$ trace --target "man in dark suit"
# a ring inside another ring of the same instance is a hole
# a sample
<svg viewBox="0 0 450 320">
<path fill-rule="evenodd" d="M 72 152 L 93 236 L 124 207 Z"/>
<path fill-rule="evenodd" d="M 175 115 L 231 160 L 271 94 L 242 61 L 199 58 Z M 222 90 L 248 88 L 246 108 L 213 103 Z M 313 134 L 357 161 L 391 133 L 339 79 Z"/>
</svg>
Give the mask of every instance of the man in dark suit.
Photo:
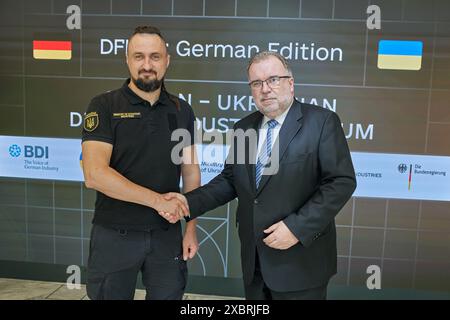
<svg viewBox="0 0 450 320">
<path fill-rule="evenodd" d="M 238 197 L 237 221 L 241 247 L 241 258 L 246 299 L 326 299 L 328 281 L 337 271 L 337 258 L 335 216 L 350 198 L 356 186 L 356 180 L 349 150 L 340 120 L 334 112 L 312 105 L 301 103 L 294 98 L 294 81 L 291 70 L 282 56 L 274 52 L 260 52 L 251 59 L 248 68 L 248 78 L 254 101 L 259 110 L 237 122 L 234 128 L 250 132 L 254 130 L 258 138 L 256 145 L 246 141 L 244 148 L 235 139 L 222 172 L 206 185 L 185 194 L 191 214 L 190 218 L 194 218 Z M 242 152 L 246 153 L 244 163 L 238 162 Z M 183 195 L 170 194 L 183 200 Z M 165 215 L 168 220 L 178 217 Z"/>
</svg>

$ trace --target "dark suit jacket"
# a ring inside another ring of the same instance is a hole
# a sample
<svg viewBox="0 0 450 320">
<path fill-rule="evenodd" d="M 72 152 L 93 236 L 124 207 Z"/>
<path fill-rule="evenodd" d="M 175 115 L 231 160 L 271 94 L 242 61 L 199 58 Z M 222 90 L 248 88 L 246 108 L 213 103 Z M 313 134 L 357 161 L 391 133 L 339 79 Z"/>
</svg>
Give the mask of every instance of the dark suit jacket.
<svg viewBox="0 0 450 320">
<path fill-rule="evenodd" d="M 247 163 L 236 165 L 236 144 L 232 145 L 223 171 L 207 184 L 186 194 L 192 219 L 238 197 L 237 217 L 238 231 L 241 243 L 241 258 L 244 283 L 249 284 L 253 279 L 256 249 L 258 253 L 263 279 L 270 289 L 281 292 L 302 290 L 323 285 L 337 272 L 337 258 L 335 216 L 350 198 L 356 186 L 354 170 L 346 139 L 339 118 L 334 112 L 294 100 L 279 133 L 279 171 L 274 175 L 264 175 L 257 191 L 255 185 L 255 165 Z M 282 220 L 300 242 L 286 250 L 273 249 L 264 244 L 264 229 Z M 258 129 L 264 116 L 259 112 L 255 112 L 235 124 L 235 129 Z M 257 149 L 247 144 L 246 152 Z"/>
</svg>

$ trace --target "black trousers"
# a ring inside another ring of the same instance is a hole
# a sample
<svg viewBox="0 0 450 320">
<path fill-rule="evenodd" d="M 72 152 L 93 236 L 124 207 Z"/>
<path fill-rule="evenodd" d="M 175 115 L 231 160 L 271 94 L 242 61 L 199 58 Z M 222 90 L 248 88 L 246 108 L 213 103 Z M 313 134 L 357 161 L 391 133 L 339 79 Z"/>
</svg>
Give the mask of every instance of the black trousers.
<svg viewBox="0 0 450 320">
<path fill-rule="evenodd" d="M 87 293 L 89 298 L 95 300 L 130 300 L 134 298 L 138 273 L 142 271 L 142 280 L 146 290 L 146 300 L 180 300 L 183 296 L 187 279 L 187 267 L 182 255 L 182 242 L 181 225 L 177 223 L 168 227 L 168 229 L 157 229 L 146 231 L 137 231 L 122 229 L 115 229 L 93 224 L 91 235 L 90 250 L 88 264 Z"/>
<path fill-rule="evenodd" d="M 244 286 L 245 292 L 245 298 L 248 300 L 326 300 L 327 296 L 327 288 L 328 282 L 320 287 L 303 290 L 299 291 L 285 292 L 279 292 L 271 290 L 266 284 L 262 276 L 260 266 L 258 254 L 256 252 L 255 269 L 254 278 L 250 284 Z"/>
</svg>

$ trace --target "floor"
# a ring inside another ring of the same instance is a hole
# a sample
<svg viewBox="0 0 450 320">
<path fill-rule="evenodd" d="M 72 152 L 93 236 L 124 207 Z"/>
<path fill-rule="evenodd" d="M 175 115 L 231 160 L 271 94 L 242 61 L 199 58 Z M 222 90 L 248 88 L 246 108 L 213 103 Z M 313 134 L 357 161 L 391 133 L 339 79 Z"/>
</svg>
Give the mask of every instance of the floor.
<svg viewBox="0 0 450 320">
<path fill-rule="evenodd" d="M 24 280 L 4 278 L 0 278 L 0 300 L 89 300 L 86 294 L 86 290 L 83 284 L 80 289 L 68 289 L 66 283 L 51 282 Z M 220 296 L 204 295 L 185 293 L 183 300 L 222 300 L 239 299 L 241 298 Z M 135 300 L 145 300 L 145 290 L 136 290 L 135 296 Z"/>
</svg>

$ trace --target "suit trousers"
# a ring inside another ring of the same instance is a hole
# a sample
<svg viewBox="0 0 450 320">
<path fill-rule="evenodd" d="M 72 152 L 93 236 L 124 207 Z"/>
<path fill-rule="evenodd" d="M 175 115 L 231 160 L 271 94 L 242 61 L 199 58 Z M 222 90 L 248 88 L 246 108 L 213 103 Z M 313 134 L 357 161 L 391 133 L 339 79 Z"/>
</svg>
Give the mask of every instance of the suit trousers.
<svg viewBox="0 0 450 320">
<path fill-rule="evenodd" d="M 89 298 L 93 300 L 133 300 L 135 291 L 138 273 L 142 271 L 142 281 L 146 289 L 146 300 L 178 300 L 182 299 L 187 280 L 187 267 L 182 255 L 182 238 L 180 225 L 171 225 L 166 229 L 156 229 L 145 231 L 141 231 L 122 229 L 117 229 L 94 224 L 92 229 L 88 265 L 87 293 Z"/>
<path fill-rule="evenodd" d="M 254 276 L 252 281 L 249 285 L 245 285 L 245 298 L 248 300 L 326 300 L 327 296 L 327 288 L 328 282 L 321 286 L 304 290 L 287 292 L 280 292 L 272 290 L 266 285 L 262 276 L 259 259 L 258 253 L 256 253 L 255 262 L 255 267 Z"/>
</svg>

